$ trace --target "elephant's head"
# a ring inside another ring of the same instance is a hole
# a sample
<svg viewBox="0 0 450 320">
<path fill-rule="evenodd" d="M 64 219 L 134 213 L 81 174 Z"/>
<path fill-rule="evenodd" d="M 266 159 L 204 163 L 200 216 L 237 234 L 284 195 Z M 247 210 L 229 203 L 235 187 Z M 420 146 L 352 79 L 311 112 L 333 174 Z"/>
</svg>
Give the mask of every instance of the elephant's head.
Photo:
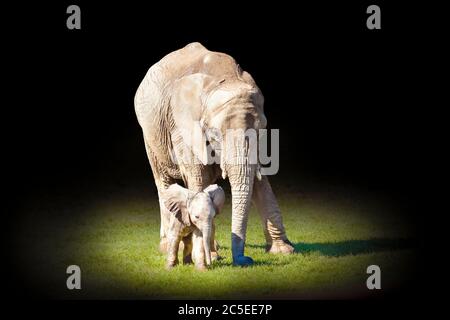
<svg viewBox="0 0 450 320">
<path fill-rule="evenodd" d="M 264 97 L 250 75 L 236 67 L 237 76 L 218 78 L 202 73 L 191 74 L 182 78 L 177 81 L 171 103 L 174 121 L 186 145 L 203 164 L 210 164 L 214 162 L 220 165 L 223 178 L 228 177 L 230 182 L 232 194 L 232 237 L 233 259 L 236 264 L 252 264 L 251 259 L 243 256 L 246 228 L 253 189 L 253 183 L 255 175 L 259 169 L 257 158 L 258 129 L 266 128 L 266 120 L 263 110 Z"/>
<path fill-rule="evenodd" d="M 165 205 L 170 212 L 186 226 L 193 225 L 202 232 L 206 261 L 207 265 L 211 265 L 211 250 L 210 245 L 213 219 L 222 209 L 224 204 L 225 196 L 223 189 L 219 186 L 215 184 L 207 187 L 201 192 L 194 192 L 182 187 L 177 184 L 172 184 L 164 193 L 164 201 Z"/>
</svg>

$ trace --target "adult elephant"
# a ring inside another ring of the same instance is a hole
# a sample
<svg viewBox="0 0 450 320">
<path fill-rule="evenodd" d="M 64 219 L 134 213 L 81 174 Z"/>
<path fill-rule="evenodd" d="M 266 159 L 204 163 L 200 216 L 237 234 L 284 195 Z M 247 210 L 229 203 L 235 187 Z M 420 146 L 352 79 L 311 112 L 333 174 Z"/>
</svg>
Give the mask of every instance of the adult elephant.
<svg viewBox="0 0 450 320">
<path fill-rule="evenodd" d="M 199 192 L 222 176 L 229 179 L 232 196 L 232 255 L 234 265 L 248 265 L 253 263 L 252 259 L 244 255 L 245 238 L 249 211 L 252 198 L 262 219 L 267 245 L 267 251 L 273 253 L 293 253 L 294 248 L 287 238 L 276 199 L 266 176 L 260 176 L 258 164 L 250 161 L 250 141 L 241 133 L 245 130 L 266 128 L 266 120 L 263 110 L 263 96 L 250 74 L 241 70 L 233 58 L 226 54 L 208 51 L 201 43 L 192 43 L 167 55 L 149 69 L 135 96 L 135 109 L 139 123 L 143 131 L 145 145 L 159 195 L 161 215 L 161 247 L 165 247 L 166 241 L 167 212 L 162 197 L 166 188 L 180 179 L 190 190 Z M 210 163 L 211 157 L 218 159 L 217 163 Z M 243 129 L 231 131 L 227 129 Z"/>
</svg>

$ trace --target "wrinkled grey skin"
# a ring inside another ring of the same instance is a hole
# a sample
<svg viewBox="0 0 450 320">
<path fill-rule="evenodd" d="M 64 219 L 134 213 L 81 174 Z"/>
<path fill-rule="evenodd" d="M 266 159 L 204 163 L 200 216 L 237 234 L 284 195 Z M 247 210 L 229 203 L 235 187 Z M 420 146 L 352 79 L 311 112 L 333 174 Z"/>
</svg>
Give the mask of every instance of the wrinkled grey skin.
<svg viewBox="0 0 450 320">
<path fill-rule="evenodd" d="M 170 185 L 181 179 L 189 190 L 198 192 L 214 182 L 221 176 L 230 180 L 232 198 L 232 252 L 234 264 L 245 266 L 253 263 L 252 258 L 244 256 L 245 237 L 250 206 L 252 199 L 261 217 L 268 251 L 272 253 L 293 253 L 294 249 L 286 235 L 277 201 L 266 176 L 258 175 L 258 166 L 249 162 L 249 147 L 242 135 L 237 134 L 226 139 L 216 140 L 210 132 L 221 132 L 222 137 L 226 136 L 227 129 L 264 129 L 267 122 L 263 109 L 264 97 L 250 74 L 240 69 L 234 59 L 226 54 L 209 51 L 199 43 L 192 43 L 181 49 L 170 53 L 150 68 L 138 89 L 135 98 L 135 109 L 138 120 L 143 132 L 146 149 L 160 197 L 161 221 L 161 247 L 165 247 L 167 242 L 165 209 L 161 201 L 161 194 Z M 206 164 L 200 151 L 204 146 L 204 136 L 221 159 L 219 164 Z M 199 159 L 199 164 L 185 164 L 175 160 L 185 156 Z M 227 139 L 232 139 L 233 150 L 226 150 Z M 224 161 L 225 149 L 227 155 L 231 155 L 231 161 Z M 200 135 L 191 135 L 200 126 Z M 218 249 L 214 246 L 210 249 L 216 255 Z"/>
<path fill-rule="evenodd" d="M 169 269 L 178 264 L 178 252 L 180 241 L 184 242 L 183 257 L 183 263 L 188 264 L 194 261 L 197 269 L 201 270 L 205 270 L 206 266 L 211 264 L 211 250 L 210 246 L 213 227 L 213 219 L 222 210 L 225 199 L 225 195 L 223 189 L 215 184 L 209 186 L 201 192 L 194 192 L 182 187 L 177 184 L 174 184 L 164 191 L 163 196 L 164 204 L 170 213 L 168 228 L 166 232 L 168 240 L 167 259 L 167 268 Z"/>
</svg>

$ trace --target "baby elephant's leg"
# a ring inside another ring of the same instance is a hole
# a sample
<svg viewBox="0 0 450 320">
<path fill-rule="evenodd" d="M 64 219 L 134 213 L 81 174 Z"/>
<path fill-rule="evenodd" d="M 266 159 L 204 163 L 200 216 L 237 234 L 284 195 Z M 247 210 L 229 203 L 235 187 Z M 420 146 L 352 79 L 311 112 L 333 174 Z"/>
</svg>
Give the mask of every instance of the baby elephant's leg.
<svg viewBox="0 0 450 320">
<path fill-rule="evenodd" d="M 211 255 L 212 261 L 214 261 L 222 259 L 218 254 L 219 246 L 218 242 L 214 239 L 215 237 L 215 225 L 214 221 L 213 221 L 211 229 L 211 240 L 210 244 L 211 250 Z"/>
<path fill-rule="evenodd" d="M 191 264 L 192 262 L 192 233 L 182 239 L 184 245 L 183 252 L 183 264 Z"/>
<path fill-rule="evenodd" d="M 206 270 L 205 258 L 205 254 L 204 249 L 203 240 L 201 232 L 199 230 L 195 230 L 193 233 L 192 238 L 192 243 L 193 247 L 192 252 L 192 257 L 194 261 L 196 268 L 201 271 Z"/>
<path fill-rule="evenodd" d="M 179 244 L 181 239 L 179 236 L 173 235 L 169 235 L 168 240 L 168 244 L 169 244 L 168 248 L 167 265 L 166 264 L 167 269 L 171 269 L 173 267 L 178 264 L 178 256 Z"/>
</svg>

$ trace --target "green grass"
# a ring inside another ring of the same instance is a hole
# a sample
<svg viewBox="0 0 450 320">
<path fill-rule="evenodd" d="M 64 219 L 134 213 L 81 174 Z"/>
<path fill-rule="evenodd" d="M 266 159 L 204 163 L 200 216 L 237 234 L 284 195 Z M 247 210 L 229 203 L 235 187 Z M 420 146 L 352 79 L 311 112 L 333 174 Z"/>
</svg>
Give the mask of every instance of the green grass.
<svg viewBox="0 0 450 320">
<path fill-rule="evenodd" d="M 299 253 L 288 256 L 265 254 L 265 241 L 257 212 L 252 209 L 247 234 L 246 254 L 254 259 L 256 265 L 246 268 L 233 267 L 231 263 L 230 238 L 230 195 L 223 213 L 216 220 L 217 232 L 216 237 L 221 247 L 219 252 L 223 259 L 214 263 L 211 269 L 206 272 L 198 272 L 191 266 L 180 265 L 170 271 L 165 270 L 165 256 L 158 251 L 159 235 L 159 210 L 156 199 L 112 195 L 86 201 L 72 201 L 52 209 L 45 205 L 30 210 L 28 219 L 18 228 L 21 250 L 27 254 L 22 256 L 26 274 L 31 274 L 30 279 L 51 297 L 74 298 L 215 298 L 354 298 L 374 294 L 365 287 L 367 265 L 378 264 L 382 271 L 382 286 L 384 290 L 394 289 L 407 280 L 408 268 L 414 257 L 414 243 L 410 241 L 411 231 L 404 227 L 405 223 L 387 207 L 368 200 L 350 201 L 327 195 L 307 196 L 294 193 L 278 195 L 287 232 Z M 70 291 L 65 288 L 66 267 L 71 264 L 80 265 L 82 272 L 82 290 Z"/>
</svg>

